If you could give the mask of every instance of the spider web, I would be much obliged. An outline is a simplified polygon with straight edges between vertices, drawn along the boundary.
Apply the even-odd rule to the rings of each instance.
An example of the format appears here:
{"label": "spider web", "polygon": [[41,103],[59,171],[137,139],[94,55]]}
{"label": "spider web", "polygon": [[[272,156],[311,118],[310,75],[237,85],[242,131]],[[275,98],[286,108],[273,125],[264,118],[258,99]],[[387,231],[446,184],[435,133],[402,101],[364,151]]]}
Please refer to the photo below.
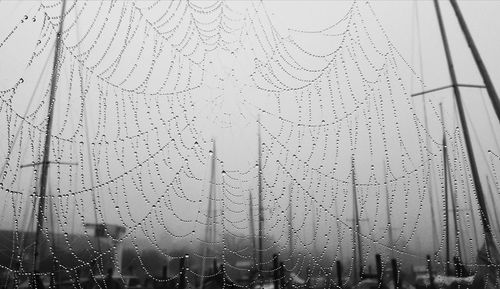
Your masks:
{"label": "spider web", "polygon": [[[272,255],[277,253],[287,272],[306,280],[322,275],[335,285],[335,259],[343,262],[347,279],[353,277],[360,262],[366,274],[374,264],[374,253],[382,254],[384,268],[395,257],[403,270],[409,270],[412,264],[424,264],[429,253],[440,271],[444,269],[445,233],[440,221],[447,213],[438,209],[444,199],[443,150],[440,134],[428,129],[407,87],[408,75],[417,75],[389,38],[369,2],[354,1],[342,4],[344,15],[322,30],[295,29],[276,24],[263,2],[197,1],[69,1],[61,19],[61,1],[23,4],[1,3],[13,11],[0,36],[1,73],[0,96],[2,170],[0,177],[3,203],[0,218],[4,232],[1,267],[17,288],[34,272],[32,261],[40,174],[51,81],[53,55],[59,24],[64,23],[59,54],[54,126],[51,133],[49,181],[41,246],[40,275],[63,281],[80,275],[99,276],[111,268],[122,277],[133,273],[162,284],[179,279],[178,261],[189,254],[186,281],[194,286],[221,273],[237,286],[249,286],[239,279],[261,267],[269,277],[274,272]],[[459,215],[459,243],[452,241],[454,252],[462,251],[464,262],[474,271],[480,266],[475,258],[485,238],[474,229],[480,222],[461,130],[452,113],[441,117],[437,101],[425,99],[431,123],[445,128],[456,207],[464,209]],[[483,149],[483,158],[494,188],[499,187],[496,168],[500,160],[499,151]],[[353,191],[357,192],[360,226],[353,224]],[[361,238],[361,260],[356,260],[355,235]],[[428,236],[432,222],[438,223],[439,236]],[[258,230],[259,210],[263,211],[263,228]],[[96,237],[96,224],[103,224],[102,236]],[[437,205],[430,209],[429,194],[433,194]],[[259,209],[258,185],[260,177],[262,205]],[[262,236],[262,248],[255,247],[259,232]],[[214,261],[223,267],[208,269]],[[256,260],[256,252],[261,251],[264,258]],[[163,265],[168,267],[166,276],[161,274]],[[439,220],[430,219],[433,209]],[[120,235],[117,225],[125,229]]]}

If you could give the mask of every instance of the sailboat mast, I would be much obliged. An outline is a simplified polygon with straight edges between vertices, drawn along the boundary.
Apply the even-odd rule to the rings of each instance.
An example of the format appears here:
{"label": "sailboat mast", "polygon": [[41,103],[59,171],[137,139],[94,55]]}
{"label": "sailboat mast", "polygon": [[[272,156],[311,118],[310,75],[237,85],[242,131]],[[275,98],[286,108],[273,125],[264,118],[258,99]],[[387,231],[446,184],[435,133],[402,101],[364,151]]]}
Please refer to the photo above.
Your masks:
{"label": "sailboat mast", "polygon": [[471,191],[470,186],[468,181],[466,182],[467,186],[467,191],[469,207],[470,216],[471,216],[472,225],[473,233],[475,237],[475,240],[478,251],[480,247],[479,237],[477,228],[476,223],[476,217],[474,213],[473,207],[473,203],[472,198],[470,193]]}
{"label": "sailboat mast", "polygon": [[[461,244],[460,239],[460,226],[459,215],[457,211],[457,198],[456,193],[453,187],[451,173],[449,163],[447,167],[448,169],[448,174],[449,189],[452,205],[452,209],[454,218],[455,238],[455,244],[456,250],[459,260],[462,260]],[[448,157],[446,157],[446,161],[449,161]]]}
{"label": "sailboat mast", "polygon": [[440,110],[442,122],[442,131],[443,135],[442,140],[443,154],[443,158],[444,192],[444,214],[445,236],[446,245],[445,260],[445,272],[447,276],[451,276],[450,261],[450,249],[449,216],[448,189],[448,172],[447,149],[447,142],[446,138],[444,121],[443,114],[442,103],[440,103]]}
{"label": "sailboat mast", "polygon": [[60,19],[58,30],[56,37],[54,56],[49,98],[47,116],[47,122],[46,126],[42,165],[41,172],[40,187],[37,217],[36,231],[34,249],[34,258],[33,263],[34,269],[36,272],[39,268],[40,237],[44,226],[45,206],[45,202],[48,179],[49,159],[51,136],[53,121],[53,117],[55,105],[55,96],[57,88],[57,83],[59,72],[59,63],[58,61],[60,53],[61,42],[61,38],[63,30],[64,17],[64,13],[66,6],[66,0],[63,0],[61,8]]}
{"label": "sailboat mast", "polygon": [[[436,220],[436,215],[434,210],[435,206],[434,205],[434,201],[433,178],[432,179],[433,174],[431,172],[432,164],[429,157],[429,150],[431,146],[429,137],[426,133],[426,146],[427,148],[426,153],[429,164],[427,167],[428,178],[426,180],[426,184],[427,190],[429,197],[429,203],[432,222],[433,244],[433,249],[436,253],[439,249],[439,236],[437,228]],[[427,112],[425,98],[425,93],[422,98],[423,103],[424,117],[424,122],[426,131],[429,131],[429,128]]]}
{"label": "sailboat mast", "polygon": [[288,231],[289,237],[289,241],[288,239],[289,245],[288,243],[289,249],[289,257],[291,260],[293,253],[293,221],[292,216],[293,218],[292,207],[292,187],[290,183],[289,190],[289,204],[288,215],[288,219],[289,233]]}
{"label": "sailboat mast", "polygon": [[253,216],[254,218],[253,207],[253,199],[251,190],[249,190],[249,218],[250,226],[249,224],[251,242],[252,246],[252,254],[254,266],[256,263],[256,249],[255,234],[254,221]]}
{"label": "sailboat mast", "polygon": [[446,56],[448,67],[458,111],[465,142],[475,189],[479,205],[481,219],[486,241],[486,247],[495,246],[491,230],[488,213],[477,167],[471,141],[467,122],[465,117],[465,113],[459,88],[458,86],[453,63],[448,42],[439,4],[437,0],[434,0],[435,7]]}
{"label": "sailboat mast", "polygon": [[467,42],[482,78],[489,96],[498,119],[500,122],[500,101],[492,81],[482,59],[469,30],[461,11],[456,0],[450,0],[451,5],[454,10],[460,26]]}
{"label": "sailboat mast", "polygon": [[262,171],[261,154],[262,150],[261,143],[260,117],[259,115],[258,122],[258,221],[259,219],[258,226],[258,239],[259,243],[258,256],[258,263],[259,277],[262,284],[263,280],[263,275],[262,277],[263,269],[263,236],[264,218],[263,214],[262,193]]}
{"label": "sailboat mast", "polygon": [[216,147],[215,141],[214,139],[213,144],[211,170],[210,192],[210,198],[209,202],[213,203],[212,204],[212,209],[209,213],[213,214],[212,215],[212,221],[211,232],[210,239],[211,237],[211,242],[215,242],[216,240],[216,226],[217,222],[216,217],[217,215],[216,196]]}
{"label": "sailboat mast", "polygon": [[387,179],[387,161],[385,161],[384,166],[385,189],[386,197],[386,213],[387,217],[388,231],[389,245],[391,249],[390,254],[392,260],[394,255],[393,252],[394,248],[392,247],[394,246],[393,231],[391,217],[391,210],[390,206],[389,189]]}
{"label": "sailboat mast", "polygon": [[[213,141],[213,147],[211,151],[211,163],[210,178],[208,200],[207,217],[205,233],[205,243],[203,248],[202,265],[200,277],[200,282],[199,289],[203,288],[205,276],[205,264],[206,258],[208,254],[208,250],[207,246],[212,242],[215,242],[216,234],[216,207],[215,203],[216,199],[216,191],[215,187],[216,181],[215,173],[216,166],[215,162],[216,158],[216,150],[215,141]],[[216,264],[216,258],[214,262]],[[213,269],[216,270],[216,268]]]}
{"label": "sailboat mast", "polygon": [[316,207],[314,203],[314,200],[312,200],[312,232],[313,238],[312,242],[313,248],[313,254],[316,254],[317,252],[317,246],[316,242],[317,228],[316,220],[317,216]]}
{"label": "sailboat mast", "polygon": [[[361,231],[360,230],[359,215],[357,198],[357,194],[355,174],[354,158],[351,158],[352,181],[353,201],[353,221],[354,225],[353,232],[353,240],[355,243],[356,248],[355,257],[355,263],[353,267],[356,270],[353,272],[357,273],[357,276],[355,275],[356,280],[362,276],[363,276],[363,272],[362,247],[360,235]],[[356,259],[357,261],[358,264],[356,264]],[[356,271],[359,269],[359,272]]]}

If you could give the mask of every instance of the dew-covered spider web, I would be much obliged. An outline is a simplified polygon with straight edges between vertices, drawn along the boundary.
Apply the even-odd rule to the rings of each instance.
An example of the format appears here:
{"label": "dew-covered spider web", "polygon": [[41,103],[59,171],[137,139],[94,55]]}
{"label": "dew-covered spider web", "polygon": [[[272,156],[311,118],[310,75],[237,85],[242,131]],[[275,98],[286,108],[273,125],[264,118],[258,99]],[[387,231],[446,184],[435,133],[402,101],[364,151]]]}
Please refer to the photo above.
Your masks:
{"label": "dew-covered spider web", "polygon": [[[282,287],[323,288],[337,286],[339,270],[343,286],[356,283],[363,277],[377,276],[375,253],[380,255],[385,280],[392,283],[393,258],[404,282],[413,283],[419,266],[426,268],[428,254],[436,274],[444,273],[446,260],[445,217],[449,216],[450,255],[459,257],[471,275],[485,265],[477,258],[485,240],[461,128],[449,91],[442,116],[438,98],[411,97],[414,90],[427,87],[417,71],[393,43],[370,1],[337,1],[329,25],[314,30],[279,21],[263,1],[65,1],[59,1],[0,1],[2,24],[0,31],[0,195],[0,262],[2,288],[53,286],[104,288],[111,284],[98,281],[112,276],[130,288],[138,284],[150,288],[191,288],[253,287],[278,280]],[[500,154],[493,113],[486,100],[477,102],[484,120],[473,134],[485,187],[493,191],[487,197],[494,237],[500,228],[494,210],[498,199]],[[46,196],[40,209],[40,191],[49,106],[53,106]],[[449,213],[444,210],[445,181],[451,192]],[[447,142],[447,171],[443,159],[443,135]],[[469,93],[485,100],[480,90],[470,88]],[[495,140],[482,143],[481,130]],[[36,219],[42,209],[42,225]]]}

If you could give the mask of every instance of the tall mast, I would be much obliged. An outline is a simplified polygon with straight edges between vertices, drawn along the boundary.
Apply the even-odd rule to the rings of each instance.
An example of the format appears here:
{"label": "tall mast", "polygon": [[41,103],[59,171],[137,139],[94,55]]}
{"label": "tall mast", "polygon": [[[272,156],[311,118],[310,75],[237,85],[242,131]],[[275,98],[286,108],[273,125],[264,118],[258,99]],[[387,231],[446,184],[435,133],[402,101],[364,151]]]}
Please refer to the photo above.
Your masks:
{"label": "tall mast", "polygon": [[444,47],[449,71],[460,120],[470,164],[472,176],[480,210],[480,215],[485,236],[486,247],[489,252],[493,248],[496,252],[496,246],[493,240],[489,218],[483,191],[481,185],[479,174],[474,155],[472,143],[470,137],[468,126],[465,116],[465,111],[463,105],[461,96],[456,77],[447,37],[442,18],[439,4],[437,0],[434,0],[435,7]]}
{"label": "tall mast", "polygon": [[[429,176],[426,180],[427,190],[429,198],[429,203],[432,222],[433,243],[433,247],[434,253],[439,251],[439,236],[436,223],[437,219],[434,209],[435,208],[434,203],[434,191],[432,185],[433,175],[431,171],[432,165],[431,161],[432,159],[428,157],[428,150],[426,150],[427,159],[429,160],[429,164],[427,167],[428,171],[428,176]],[[425,125],[426,130],[429,132],[429,128],[425,98],[425,93],[422,98],[423,102],[424,117]],[[429,150],[430,148],[430,141],[428,136],[426,133],[426,145]]]}
{"label": "tall mast", "polygon": [[500,101],[494,86],[491,80],[488,72],[473,39],[464,18],[456,0],[450,0],[451,5],[453,8],[457,17],[460,26],[465,37],[472,54],[482,78],[489,96],[498,119],[500,122]]}
{"label": "tall mast", "polygon": [[292,204],[293,206],[292,199],[292,186],[290,183],[289,190],[289,204],[288,215],[288,219],[289,233],[288,231],[289,237],[289,241],[288,239],[289,245],[288,243],[289,249],[289,259],[291,259],[293,254],[293,221]]}
{"label": "tall mast", "polygon": [[[429,123],[427,111],[426,99],[426,95],[424,92],[422,95],[422,100],[424,120],[424,124],[426,132],[425,136],[426,146],[425,154],[428,161],[426,166],[427,170],[426,186],[429,199],[429,206],[432,221],[433,245],[433,253],[436,254],[439,249],[439,236],[437,226],[437,220],[440,225],[440,220],[436,218],[434,202],[434,195],[433,182],[434,178],[433,169],[433,165],[432,160],[429,156],[429,152],[431,149],[431,144],[429,134]],[[417,23],[419,46],[421,38],[420,33],[420,24],[418,14],[418,4],[415,0],[415,7],[417,14]],[[426,90],[422,75],[422,80],[421,85],[422,91]],[[422,61],[420,61],[420,70],[422,74],[424,70]],[[422,60],[421,54],[419,59]],[[422,47],[419,47],[420,52]]]}
{"label": "tall mast", "polygon": [[262,149],[261,144],[260,115],[258,118],[258,178],[258,235],[259,246],[258,253],[258,262],[259,278],[262,286],[263,280],[263,275],[262,277],[263,269],[263,236],[264,218],[263,214],[262,193],[262,168],[261,157]]}
{"label": "tall mast", "polygon": [[448,172],[447,149],[447,143],[445,129],[443,114],[442,103],[440,103],[440,110],[442,122],[442,130],[443,138],[442,136],[443,158],[444,192],[444,215],[446,246],[445,251],[446,249],[445,256],[445,272],[447,276],[451,276],[450,261],[450,249],[449,216],[448,189]]}
{"label": "tall mast", "polygon": [[[459,261],[460,260],[462,260],[461,244],[460,239],[460,226],[459,215],[457,209],[457,205],[458,205],[456,193],[453,186],[452,178],[451,173],[450,164],[448,163],[447,167],[448,171],[447,175],[448,177],[449,186],[448,186],[451,199],[453,215],[454,219],[454,223],[455,233],[454,231],[455,239],[455,246]],[[449,162],[449,160],[448,156],[446,156],[446,161]]]}
{"label": "tall mast", "polygon": [[314,203],[314,200],[312,200],[312,227],[313,241],[312,239],[313,245],[313,254],[316,254],[317,252],[317,248],[316,239],[317,231],[316,220],[317,216],[316,207]]}
{"label": "tall mast", "polygon": [[44,226],[45,208],[45,202],[48,179],[49,159],[51,136],[53,121],[53,117],[55,105],[55,97],[57,88],[57,84],[59,72],[59,65],[58,61],[60,53],[61,42],[61,38],[63,30],[64,16],[66,1],[64,0],[62,2],[59,26],[56,38],[53,66],[51,78],[50,92],[48,105],[47,120],[44,145],[41,173],[39,198],[37,217],[36,233],[35,238],[34,251],[35,249],[33,263],[35,272],[38,271],[39,267],[40,237]]}
{"label": "tall mast", "polygon": [[354,280],[357,281],[363,274],[362,246],[361,242],[360,233],[361,233],[360,228],[358,206],[357,198],[357,194],[355,172],[354,159],[352,156],[351,161],[352,178],[353,206],[353,241],[355,244],[354,261],[353,270]]}
{"label": "tall mast", "polygon": [[[208,254],[208,244],[212,243],[216,241],[216,170],[216,149],[215,140],[213,140],[213,147],[211,151],[211,163],[210,178],[208,199],[207,218],[205,233],[205,242],[203,250],[201,274],[200,275],[200,284],[199,289],[203,288],[204,281],[205,277],[205,260]],[[216,264],[216,259],[214,259],[214,264]],[[216,270],[216,268],[213,269]]]}
{"label": "tall mast", "polygon": [[249,224],[251,242],[252,246],[252,253],[254,265],[256,264],[256,249],[255,234],[254,221],[253,216],[254,218],[253,207],[253,199],[251,190],[249,190],[249,218],[250,226]]}
{"label": "tall mast", "polygon": [[211,196],[210,197],[210,201],[212,204],[212,211],[209,213],[212,213],[212,218],[211,235],[210,237],[212,242],[216,242],[216,236],[217,232],[216,229],[217,221],[216,217],[217,218],[216,193],[216,148],[215,139],[213,142],[212,160],[211,167],[211,173],[210,192]]}
{"label": "tall mast", "polygon": [[390,204],[389,191],[387,179],[387,160],[385,160],[384,167],[385,188],[386,198],[386,210],[388,229],[388,233],[390,252],[390,256],[392,260],[394,255],[393,252],[394,248],[392,247],[394,246],[393,231],[391,219],[391,211]]}
{"label": "tall mast", "polygon": [[471,195],[471,191],[470,186],[468,181],[466,181],[467,187],[467,193],[469,206],[469,210],[471,218],[472,224],[473,233],[474,235],[477,248],[479,251],[480,246],[479,237],[477,228],[476,223],[476,217],[473,210],[473,203]]}

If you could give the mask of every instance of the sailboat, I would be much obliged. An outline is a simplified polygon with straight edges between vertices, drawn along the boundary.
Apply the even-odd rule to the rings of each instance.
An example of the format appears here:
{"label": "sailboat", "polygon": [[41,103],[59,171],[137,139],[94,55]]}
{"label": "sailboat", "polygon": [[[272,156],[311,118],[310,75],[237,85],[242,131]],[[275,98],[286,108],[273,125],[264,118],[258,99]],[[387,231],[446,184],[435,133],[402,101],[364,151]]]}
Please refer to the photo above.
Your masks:
{"label": "sailboat", "polygon": [[[61,44],[61,37],[56,37],[55,50],[53,59],[52,74],[50,85],[49,105],[48,105],[44,144],[41,162],[33,163],[32,166],[41,166],[40,178],[37,190],[38,194],[34,205],[33,212],[36,211],[35,232],[33,247],[33,255],[29,257],[32,266],[30,275],[25,284],[21,283],[20,286],[24,286],[41,289],[49,286],[54,288],[56,280],[54,275],[56,264],[52,261],[51,269],[48,273],[45,268],[42,268],[42,259],[46,257],[42,255],[47,246],[52,247],[53,244],[44,244],[42,235],[45,228],[46,213],[45,215],[46,202],[50,200],[47,193],[49,186],[48,179],[49,167],[52,162],[49,159],[51,140],[51,134],[54,117],[54,105],[56,101],[56,91],[59,72],[58,60],[60,56]],[[58,28],[58,35],[61,35],[64,28],[64,23],[62,19]],[[64,12],[66,7],[66,1],[63,1],[61,7],[61,16]]]}
{"label": "sailboat", "polygon": [[260,115],[257,120],[258,130],[258,135],[257,139],[258,143],[258,158],[257,162],[258,176],[258,182],[257,186],[258,190],[258,235],[257,233],[258,246],[256,250],[257,256],[257,266],[255,274],[252,279],[252,288],[256,289],[259,288],[271,289],[275,287],[273,281],[265,274],[264,269],[263,244],[264,216],[263,200],[262,191],[262,159],[261,161],[262,148],[260,126]]}
{"label": "sailboat", "polygon": [[[225,271],[222,264],[218,266],[217,254],[210,251],[209,244],[214,244],[217,239],[217,229],[216,182],[216,149],[215,140],[213,140],[213,147],[211,151],[210,181],[208,199],[207,218],[205,232],[205,243],[203,247],[203,251],[201,265],[201,269],[199,279],[200,279],[198,289],[205,289],[231,288],[235,287],[234,283],[226,277]],[[212,260],[211,264],[207,260]]]}
{"label": "sailboat", "polygon": [[[442,155],[443,163],[444,195],[443,193],[444,212],[445,248],[445,269],[444,274],[438,274],[433,279],[433,284],[440,287],[467,286],[471,286],[473,278],[467,271],[468,271],[462,262],[462,254],[460,248],[460,227],[457,212],[457,204],[456,195],[453,189],[453,185],[449,160],[448,146],[444,121],[442,123],[442,146],[443,150]],[[455,242],[456,251],[457,255],[453,257],[453,262],[451,256],[450,211],[454,212],[451,215],[453,217]],[[442,103],[440,103],[440,108],[441,118],[443,119],[443,112]],[[426,283],[430,284],[429,279],[431,275],[427,275]],[[451,268],[452,262],[454,266],[453,271]],[[451,210],[449,204],[451,199]]]}
{"label": "sailboat", "polygon": [[[21,241],[18,245],[20,262],[15,267],[17,271],[12,273],[14,282],[8,281],[4,284],[5,288],[37,288],[37,289],[75,286],[79,284],[89,286],[97,285],[98,280],[117,279],[119,274],[119,279],[125,282],[125,286],[138,288],[139,283],[137,277],[120,274],[122,262],[122,245],[121,239],[125,232],[125,227],[106,224],[84,224],[89,228],[95,228],[95,235],[87,240],[91,247],[94,240],[97,248],[97,256],[91,256],[88,265],[93,276],[81,278],[76,270],[72,272],[65,270],[59,259],[56,242],[71,242],[78,243],[80,236],[66,233],[62,234],[55,233],[54,214],[52,207],[56,206],[54,197],[51,193],[49,174],[49,169],[52,164],[63,167],[77,165],[74,163],[50,159],[55,109],[57,100],[56,95],[60,73],[59,60],[61,56],[62,44],[62,35],[65,28],[64,23],[67,1],[63,0],[61,5],[60,20],[58,24],[53,57],[50,85],[43,145],[40,161],[34,161],[29,164],[22,164],[20,168],[33,167],[35,172],[40,172],[37,181],[36,193],[31,211],[33,215],[34,234],[19,232],[22,236]],[[107,271],[99,265],[105,255],[111,256],[113,264],[119,266],[118,270],[113,270],[111,265]],[[109,238],[113,239],[106,249],[102,250],[100,238]],[[61,272],[66,273],[65,279],[60,278]],[[34,243],[26,245],[26,241],[32,241]],[[96,216],[95,200],[94,198],[94,212]],[[23,269],[23,263],[30,264]],[[79,262],[87,262],[84,258]],[[91,195],[95,198],[93,189]]]}
{"label": "sailboat", "polygon": [[[438,0],[433,0],[437,17],[450,77],[451,85],[414,94],[411,96],[424,95],[433,92],[445,89],[452,88],[461,126],[466,149],[469,160],[469,164],[479,207],[480,215],[485,241],[477,256],[478,262],[481,266],[474,276],[462,277],[450,277],[451,273],[451,261],[449,247],[449,240],[448,211],[445,212],[446,219],[445,224],[447,234],[446,241],[447,245],[445,267],[446,265],[445,277],[435,279],[435,283],[441,283],[441,286],[456,286],[452,283],[459,284],[469,285],[475,288],[496,288],[500,282],[500,273],[498,269],[500,262],[500,255],[497,247],[493,240],[492,229],[476,162],[475,154],[473,149],[461,94],[460,87],[473,87],[486,89],[497,117],[500,121],[500,101],[495,89],[466,23],[459,6],[456,0],[450,0],[450,3],[456,15],[458,22],[463,33],[485,86],[469,85],[458,84],[450,48],[439,2]],[[444,170],[445,176],[444,184],[445,188],[445,194],[447,194],[450,183],[446,147],[445,135],[443,141]],[[461,261],[460,253],[455,259],[457,275],[467,275]],[[455,211],[455,228],[458,229],[457,215]],[[460,246],[458,236],[456,241],[458,249]],[[447,207],[448,198],[446,196],[445,201]],[[430,286],[434,286],[431,281]]]}

